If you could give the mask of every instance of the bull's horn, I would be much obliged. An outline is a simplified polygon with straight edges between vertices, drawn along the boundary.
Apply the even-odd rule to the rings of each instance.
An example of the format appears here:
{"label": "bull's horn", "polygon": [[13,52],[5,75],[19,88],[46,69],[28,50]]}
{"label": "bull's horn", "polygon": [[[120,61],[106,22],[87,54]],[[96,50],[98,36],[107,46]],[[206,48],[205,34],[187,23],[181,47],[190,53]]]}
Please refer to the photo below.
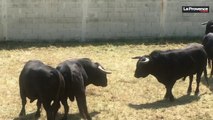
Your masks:
{"label": "bull's horn", "polygon": [[202,23],[201,24],[201,25],[205,25],[209,22],[207,21]]}
{"label": "bull's horn", "polygon": [[147,63],[151,60],[149,58],[145,57],[143,58],[145,59],[140,60],[144,63]]}
{"label": "bull's horn", "polygon": [[132,57],[132,59],[139,59],[143,57],[140,56],[135,56],[137,57]]}
{"label": "bull's horn", "polygon": [[102,69],[104,68],[99,65],[98,68],[99,69],[105,73],[107,74],[111,74],[111,72],[109,71],[104,70],[106,69]]}

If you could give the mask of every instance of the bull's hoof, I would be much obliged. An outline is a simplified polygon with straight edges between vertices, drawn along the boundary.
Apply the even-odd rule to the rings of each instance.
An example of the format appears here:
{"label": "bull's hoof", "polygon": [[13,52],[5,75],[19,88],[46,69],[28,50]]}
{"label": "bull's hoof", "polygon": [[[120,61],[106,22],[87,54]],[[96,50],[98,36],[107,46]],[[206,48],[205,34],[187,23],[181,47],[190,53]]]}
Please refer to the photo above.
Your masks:
{"label": "bull's hoof", "polygon": [[165,100],[169,99],[169,97],[170,96],[166,95],[164,97]]}
{"label": "bull's hoof", "polygon": [[19,113],[19,116],[24,116],[24,114],[23,113]]}
{"label": "bull's hoof", "polygon": [[93,118],[89,117],[85,120],[93,120],[91,119]]}
{"label": "bull's hoof", "polygon": [[195,92],[195,96],[199,96],[199,92]]}
{"label": "bull's hoof", "polygon": [[25,116],[27,114],[23,111],[21,111],[19,115],[20,116]]}
{"label": "bull's hoof", "polygon": [[65,116],[60,120],[67,120],[67,117]]}
{"label": "bull's hoof", "polygon": [[169,102],[174,102],[176,100],[173,98],[168,99],[171,101]]}
{"label": "bull's hoof", "polygon": [[170,96],[169,99],[170,102],[176,101],[175,100],[174,96]]}
{"label": "bull's hoof", "polygon": [[170,99],[165,97],[164,96],[164,100],[166,100],[166,101]]}
{"label": "bull's hoof", "polygon": [[188,97],[191,93],[191,91],[187,91],[187,92]]}
{"label": "bull's hoof", "polygon": [[35,114],[35,118],[39,118],[40,116],[40,112],[36,112]]}

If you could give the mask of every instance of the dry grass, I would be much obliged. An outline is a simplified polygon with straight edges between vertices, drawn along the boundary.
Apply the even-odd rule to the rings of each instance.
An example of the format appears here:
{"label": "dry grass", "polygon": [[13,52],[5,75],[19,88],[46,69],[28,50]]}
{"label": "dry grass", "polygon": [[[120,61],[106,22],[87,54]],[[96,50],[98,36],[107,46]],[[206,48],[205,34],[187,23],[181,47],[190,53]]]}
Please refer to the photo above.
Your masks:
{"label": "dry grass", "polygon": [[[94,61],[100,62],[106,69],[110,70],[114,73],[108,76],[108,86],[105,88],[97,87],[93,85],[89,85],[87,88],[87,101],[89,112],[93,119],[100,120],[146,120],[144,119],[155,120],[161,119],[168,120],[194,120],[198,119],[209,120],[213,120],[213,96],[211,91],[202,82],[200,86],[201,95],[197,97],[193,95],[187,96],[186,92],[188,84],[188,80],[184,81],[180,80],[176,82],[173,91],[176,101],[171,103],[162,99],[165,93],[165,89],[163,85],[157,82],[157,80],[152,76],[142,79],[137,79],[133,77],[136,61],[130,58],[134,56],[147,54],[156,49],[164,50],[166,49],[181,48],[185,46],[185,43],[168,43],[146,44],[138,42],[139,43],[128,43],[126,44],[117,42],[119,43],[91,44],[70,43],[54,44],[43,43],[41,44],[26,44],[22,45],[21,43],[1,43],[0,48],[0,106],[0,119],[3,120],[16,119],[14,120],[23,119],[33,119],[36,108],[35,102],[33,103],[27,103],[26,109],[27,115],[19,119],[18,115],[21,109],[21,103],[19,95],[18,77],[25,62],[31,59],[38,59],[50,65],[55,66],[60,62],[72,58],[79,58],[86,57],[90,58]],[[76,120],[80,119],[76,105],[76,102],[70,103],[69,101],[70,109],[69,119]],[[58,118],[62,118],[63,111],[62,107],[59,111]],[[41,119],[47,119],[43,109]],[[193,88],[195,88],[195,80],[193,83]],[[212,87],[213,86],[213,82],[210,82]]]}

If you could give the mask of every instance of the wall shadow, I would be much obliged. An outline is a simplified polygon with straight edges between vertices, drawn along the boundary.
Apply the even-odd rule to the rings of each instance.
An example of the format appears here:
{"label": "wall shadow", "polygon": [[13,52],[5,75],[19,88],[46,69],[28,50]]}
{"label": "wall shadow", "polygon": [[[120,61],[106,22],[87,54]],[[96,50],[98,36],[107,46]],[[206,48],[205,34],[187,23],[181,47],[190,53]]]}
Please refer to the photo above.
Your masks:
{"label": "wall shadow", "polygon": [[155,102],[142,104],[133,104],[131,102],[128,106],[137,110],[144,109],[155,109],[166,108],[174,106],[184,105],[190,103],[194,101],[198,101],[200,98],[200,96],[193,96],[185,95],[181,97],[177,99],[176,98],[174,102],[171,102],[167,100],[160,100]]}
{"label": "wall shadow", "polygon": [[108,44],[116,46],[129,45],[138,45],[142,44],[149,45],[162,45],[170,43],[187,43],[196,42],[200,43],[201,38],[195,37],[197,38],[178,38],[180,39],[174,38],[170,38],[166,39],[160,38],[153,39],[148,38],[136,39],[129,39],[103,40],[96,40],[84,42],[74,41],[50,41],[52,42],[44,41],[35,41],[31,42],[17,41],[0,41],[0,50],[8,50],[21,49],[25,49],[33,47],[39,48],[42,47],[47,47],[51,46],[60,47],[69,47],[88,46],[99,46]]}
{"label": "wall shadow", "polygon": [[[31,113],[24,116],[14,118],[13,120],[38,120],[41,118],[36,119],[35,116],[35,112],[33,113]],[[68,120],[81,120],[82,118],[79,113],[75,113],[77,114],[68,114],[67,119]],[[61,120],[63,118],[64,114],[58,113],[56,117],[56,120]],[[95,112],[91,112],[90,115],[92,117],[93,117],[100,113],[101,112],[99,112],[93,111]]]}

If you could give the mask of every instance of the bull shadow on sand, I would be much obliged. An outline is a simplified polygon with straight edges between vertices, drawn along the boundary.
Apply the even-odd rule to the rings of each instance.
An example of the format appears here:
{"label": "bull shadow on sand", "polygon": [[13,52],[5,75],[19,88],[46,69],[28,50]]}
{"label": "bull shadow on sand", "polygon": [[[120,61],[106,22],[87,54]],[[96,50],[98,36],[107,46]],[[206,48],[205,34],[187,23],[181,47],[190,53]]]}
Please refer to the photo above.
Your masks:
{"label": "bull shadow on sand", "polygon": [[[177,98],[176,98],[174,102],[171,102],[167,100],[164,100],[162,97],[162,100],[156,101],[151,103],[139,104],[134,104],[130,103],[128,106],[137,110],[142,109],[155,109],[166,108],[174,106],[183,105],[190,103],[194,101],[198,101],[201,97],[203,95],[207,94],[207,92],[204,93],[199,95],[200,96],[186,95],[181,96],[183,97]],[[201,79],[201,83],[210,89],[210,90],[213,94],[213,77],[208,78],[209,86],[208,86],[206,81],[203,76]]]}
{"label": "bull shadow on sand", "polygon": [[35,118],[35,114],[36,112],[33,113],[30,113],[25,115],[25,116],[18,117],[20,116],[18,116],[12,120],[39,120]]}
{"label": "bull shadow on sand", "polygon": [[130,103],[128,106],[137,110],[144,109],[155,109],[166,108],[174,106],[184,105],[190,103],[194,101],[198,101],[202,95],[198,96],[189,95],[185,95],[179,98],[176,98],[175,101],[171,102],[169,100],[165,100],[165,99],[150,103],[140,104],[134,104]]}
{"label": "bull shadow on sand", "polygon": [[[17,117],[12,120],[40,120],[40,118],[35,118],[35,114],[36,112],[32,113],[31,113],[21,117]],[[80,114],[78,113],[74,114],[68,114],[67,119],[68,120],[81,120],[82,118]],[[57,120],[61,120],[62,119],[64,114],[60,113],[58,113],[56,119]],[[101,112],[98,112],[94,111],[90,113],[90,116],[93,117],[100,113]]]}
{"label": "bull shadow on sand", "polygon": [[[74,114],[68,114],[67,119],[68,120],[81,120],[82,118],[80,114],[78,113]],[[93,117],[99,114],[101,112],[94,111],[92,112],[91,112],[88,114],[92,117]],[[57,120],[61,120],[63,118],[64,114],[58,113],[57,118]]]}
{"label": "bull shadow on sand", "polygon": [[201,79],[201,83],[207,87],[208,87],[211,92],[213,93],[213,77],[209,77],[208,79],[209,87],[207,84],[204,78]]}

